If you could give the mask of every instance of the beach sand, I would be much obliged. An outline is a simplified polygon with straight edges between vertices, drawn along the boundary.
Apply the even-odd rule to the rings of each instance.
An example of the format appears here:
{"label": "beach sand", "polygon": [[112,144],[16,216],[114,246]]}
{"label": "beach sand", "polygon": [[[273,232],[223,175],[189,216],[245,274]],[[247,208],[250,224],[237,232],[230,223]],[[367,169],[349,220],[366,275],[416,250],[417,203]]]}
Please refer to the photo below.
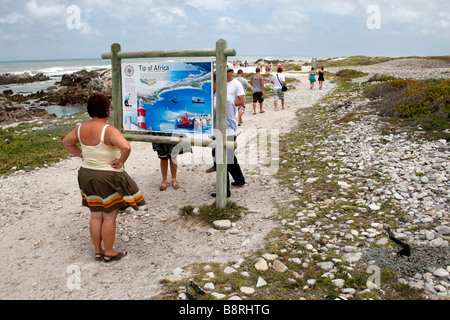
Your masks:
{"label": "beach sand", "polygon": [[[215,191],[215,174],[204,171],[212,165],[211,149],[194,147],[194,153],[179,156],[178,180],[181,188],[175,191],[170,184],[165,192],[158,191],[161,180],[159,161],[149,142],[131,142],[132,152],[126,164],[126,170],[137,182],[147,202],[146,208],[137,212],[129,211],[118,216],[116,250],[127,250],[129,255],[120,261],[107,264],[94,261],[94,252],[89,233],[89,210],[82,207],[77,181],[77,173],[81,159],[70,158],[53,165],[26,173],[15,174],[0,180],[0,199],[2,206],[0,213],[0,288],[0,299],[149,299],[160,293],[160,280],[166,277],[180,275],[179,269],[192,263],[237,261],[263,247],[265,235],[280,224],[276,202],[288,201],[296,197],[290,191],[283,189],[273,175],[265,175],[259,159],[249,157],[243,148],[264,131],[279,130],[280,134],[288,132],[296,125],[296,110],[313,106],[335,86],[327,80],[323,90],[310,90],[306,72],[285,74],[299,79],[295,90],[289,90],[286,94],[286,110],[274,112],[273,97],[266,97],[264,104],[265,113],[253,115],[252,103],[247,103],[238,143],[237,156],[248,184],[240,188],[232,187],[231,201],[248,208],[252,212],[236,223],[235,232],[212,230],[212,226],[181,217],[178,209],[189,204],[194,207],[215,202],[209,193]],[[377,66],[372,66],[372,73],[377,72]],[[180,273],[188,278],[188,274]]]}

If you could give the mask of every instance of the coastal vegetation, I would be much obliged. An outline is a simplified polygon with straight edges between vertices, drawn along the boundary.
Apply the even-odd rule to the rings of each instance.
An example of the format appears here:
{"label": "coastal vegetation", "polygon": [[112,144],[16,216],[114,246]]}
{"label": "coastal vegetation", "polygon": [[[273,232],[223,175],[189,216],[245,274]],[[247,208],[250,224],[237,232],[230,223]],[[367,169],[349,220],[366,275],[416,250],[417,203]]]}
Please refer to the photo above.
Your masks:
{"label": "coastal vegetation", "polygon": [[363,77],[368,75],[369,74],[360,71],[349,69],[344,69],[337,72],[336,71],[335,77],[341,82],[351,81],[352,79],[359,78]]}
{"label": "coastal vegetation", "polygon": [[434,80],[434,79],[423,81],[408,79],[410,80],[397,80],[387,81],[374,85],[364,92],[364,96],[373,100],[372,104],[378,114],[383,117],[388,117],[394,119],[402,120],[401,124],[406,125],[414,129],[422,129],[428,132],[435,138],[450,139],[450,80]]}
{"label": "coastal vegetation", "polygon": [[86,120],[88,118],[87,113],[77,113],[79,114],[53,119],[45,119],[38,121],[24,122],[12,127],[4,128],[0,130],[0,176],[7,175],[20,170],[28,171],[57,162],[67,157],[68,153],[63,147],[61,143],[63,138],[76,124]]}

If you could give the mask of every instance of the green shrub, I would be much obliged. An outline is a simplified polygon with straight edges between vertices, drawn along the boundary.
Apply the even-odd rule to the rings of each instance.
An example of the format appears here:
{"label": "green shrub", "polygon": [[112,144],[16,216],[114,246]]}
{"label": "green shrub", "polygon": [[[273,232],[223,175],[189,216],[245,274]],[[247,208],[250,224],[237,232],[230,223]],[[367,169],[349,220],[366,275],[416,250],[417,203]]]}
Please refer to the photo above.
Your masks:
{"label": "green shrub", "polygon": [[397,78],[393,76],[389,76],[385,75],[375,74],[367,81],[370,82],[383,82],[388,81],[397,80]]}
{"label": "green shrub", "polygon": [[374,104],[379,115],[389,117],[396,117],[405,119],[429,131],[437,130],[442,131],[450,128],[449,120],[450,116],[450,80],[433,80],[421,81],[408,79],[410,80],[395,80],[381,83],[373,86],[365,92],[364,97],[377,100]]}
{"label": "green shrub", "polygon": [[341,81],[351,81],[351,79],[363,77],[368,75],[369,74],[360,71],[349,69],[345,69],[338,71],[335,75],[335,77],[339,79]]}

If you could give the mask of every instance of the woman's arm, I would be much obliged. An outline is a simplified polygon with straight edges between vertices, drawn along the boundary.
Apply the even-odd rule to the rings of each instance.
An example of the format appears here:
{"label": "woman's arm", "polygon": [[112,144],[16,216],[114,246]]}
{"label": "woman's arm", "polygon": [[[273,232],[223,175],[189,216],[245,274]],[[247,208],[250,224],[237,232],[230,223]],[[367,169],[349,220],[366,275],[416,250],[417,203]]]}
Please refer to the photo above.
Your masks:
{"label": "woman's arm", "polygon": [[131,152],[131,148],[130,144],[120,132],[120,131],[113,127],[109,126],[107,129],[105,140],[109,142],[109,144],[115,146],[119,148],[121,152],[121,157],[112,162],[111,165],[114,169],[121,169],[128,158]]}
{"label": "woman's arm", "polygon": [[82,153],[81,149],[77,146],[78,141],[79,142],[77,134],[77,131],[78,127],[76,127],[64,137],[62,143],[65,149],[72,154],[76,156],[82,157]]}

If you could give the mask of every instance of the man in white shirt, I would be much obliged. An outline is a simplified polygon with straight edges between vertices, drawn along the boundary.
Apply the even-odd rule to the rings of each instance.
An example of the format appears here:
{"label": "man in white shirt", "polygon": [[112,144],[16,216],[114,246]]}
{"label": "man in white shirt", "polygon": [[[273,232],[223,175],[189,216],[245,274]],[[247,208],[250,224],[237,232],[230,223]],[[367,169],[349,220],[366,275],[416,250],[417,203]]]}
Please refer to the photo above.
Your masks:
{"label": "man in white shirt", "polygon": [[[227,111],[227,132],[233,131],[237,132],[237,128],[238,108],[245,105],[245,93],[242,84],[237,80],[233,76],[233,69],[229,68],[227,70],[227,102],[233,102],[235,107],[235,117],[230,117],[230,113]],[[206,170],[207,174],[215,171],[215,166],[214,166]],[[214,84],[215,86],[215,79]],[[215,93],[215,87],[214,90]],[[226,135],[229,136],[229,134]]]}
{"label": "man in white shirt", "polygon": [[234,73],[233,69],[229,68],[227,71],[227,100],[229,101],[233,101],[236,107],[236,120],[238,117],[238,111],[239,107],[241,107],[245,106],[245,92],[243,87],[241,83],[233,77],[233,73]]}
{"label": "man in white shirt", "polygon": [[277,72],[272,78],[271,83],[273,84],[274,100],[275,111],[278,111],[277,105],[277,101],[281,101],[282,107],[282,109],[285,109],[284,102],[284,93],[282,90],[282,86],[286,84],[284,75],[282,75],[282,68],[278,66]]}
{"label": "man in white shirt", "polygon": [[[252,88],[248,82],[243,76],[243,74],[244,74],[242,69],[239,69],[237,73],[237,78],[234,79],[238,80],[242,85],[245,93],[246,90],[252,90]],[[243,106],[238,108],[238,126],[240,126],[243,121],[242,118],[243,114],[245,111],[245,106]],[[245,95],[244,98],[245,100]]]}
{"label": "man in white shirt", "polygon": [[[243,95],[239,95],[239,93],[243,92],[243,87],[237,80],[233,79],[227,82],[227,131],[226,133],[228,141],[235,141],[238,133],[237,129],[236,112],[237,108],[236,103],[245,104],[245,99]],[[236,156],[234,154],[234,150],[227,150],[227,197],[231,197],[230,186],[230,181],[228,173],[232,176],[234,180],[231,184],[235,186],[242,186],[245,184],[245,180]],[[214,166],[207,170],[206,172],[215,172],[215,160],[214,162]],[[216,83],[214,75],[213,89],[215,94]],[[215,148],[212,151],[213,158],[215,159]],[[232,70],[227,73],[229,80],[229,75],[230,73],[232,78]],[[216,111],[215,108],[215,98],[214,101],[214,115]],[[211,196],[215,197],[217,193],[212,193]],[[237,83],[237,86],[234,84]],[[215,123],[215,116],[214,121]]]}

